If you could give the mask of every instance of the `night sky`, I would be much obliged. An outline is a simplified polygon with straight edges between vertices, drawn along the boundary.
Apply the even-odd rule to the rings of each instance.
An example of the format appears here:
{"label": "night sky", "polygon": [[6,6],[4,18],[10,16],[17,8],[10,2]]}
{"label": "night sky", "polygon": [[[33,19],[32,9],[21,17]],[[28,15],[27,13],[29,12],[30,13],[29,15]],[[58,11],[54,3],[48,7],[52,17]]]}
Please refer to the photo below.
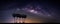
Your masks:
{"label": "night sky", "polygon": [[13,13],[20,14],[26,14],[27,16],[26,21],[24,22],[29,23],[46,23],[53,22],[60,23],[60,9],[59,5],[60,7],[59,0],[0,0],[0,23],[14,23],[13,19],[14,21],[14,18],[12,16]]}

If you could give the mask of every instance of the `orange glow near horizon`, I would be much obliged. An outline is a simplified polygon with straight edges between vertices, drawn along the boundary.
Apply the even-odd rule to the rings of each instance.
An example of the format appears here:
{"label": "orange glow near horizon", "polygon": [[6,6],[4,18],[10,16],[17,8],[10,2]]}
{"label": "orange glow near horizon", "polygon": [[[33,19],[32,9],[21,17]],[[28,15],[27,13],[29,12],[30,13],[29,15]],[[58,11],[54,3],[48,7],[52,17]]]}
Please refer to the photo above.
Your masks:
{"label": "orange glow near horizon", "polygon": [[[38,19],[34,19],[26,18],[25,21],[25,23],[42,23],[43,21]],[[17,20],[17,23],[19,23],[19,20]]]}
{"label": "orange glow near horizon", "polygon": [[[44,22],[43,19],[38,18],[34,17],[30,17],[32,18],[28,17],[26,18],[24,23],[43,23]],[[8,19],[9,24],[10,23],[14,23],[15,22],[13,18],[12,19]],[[17,20],[17,23],[19,23],[19,20]]]}

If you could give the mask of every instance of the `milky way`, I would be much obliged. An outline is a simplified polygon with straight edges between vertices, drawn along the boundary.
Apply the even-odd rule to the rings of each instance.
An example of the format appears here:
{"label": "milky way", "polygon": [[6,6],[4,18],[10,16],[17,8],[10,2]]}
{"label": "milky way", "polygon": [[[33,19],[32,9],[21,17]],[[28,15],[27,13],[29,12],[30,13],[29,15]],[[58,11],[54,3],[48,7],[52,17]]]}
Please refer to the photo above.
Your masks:
{"label": "milky way", "polygon": [[[25,12],[29,12],[29,13],[36,14],[36,15],[44,16],[44,17],[47,16],[48,17],[48,16],[50,17],[52,15],[47,12],[41,8],[40,8],[40,6],[37,5],[36,8],[32,6],[30,6],[30,7],[28,5],[26,5],[27,7],[25,7],[21,9],[20,10],[26,11]],[[28,7],[29,7],[29,8]],[[19,10],[19,9],[18,10]]]}

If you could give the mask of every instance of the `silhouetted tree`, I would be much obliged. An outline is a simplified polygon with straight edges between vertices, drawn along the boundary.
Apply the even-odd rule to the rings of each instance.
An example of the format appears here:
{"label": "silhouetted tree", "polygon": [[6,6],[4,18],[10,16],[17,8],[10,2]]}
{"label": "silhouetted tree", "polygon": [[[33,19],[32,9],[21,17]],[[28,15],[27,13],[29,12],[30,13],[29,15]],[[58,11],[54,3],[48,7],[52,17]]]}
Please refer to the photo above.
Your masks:
{"label": "silhouetted tree", "polygon": [[[19,18],[23,18],[21,19],[26,18],[26,15],[22,14],[13,14],[12,16],[14,17],[14,21],[15,21],[15,17]],[[23,23],[24,23],[24,22],[23,21]]]}

